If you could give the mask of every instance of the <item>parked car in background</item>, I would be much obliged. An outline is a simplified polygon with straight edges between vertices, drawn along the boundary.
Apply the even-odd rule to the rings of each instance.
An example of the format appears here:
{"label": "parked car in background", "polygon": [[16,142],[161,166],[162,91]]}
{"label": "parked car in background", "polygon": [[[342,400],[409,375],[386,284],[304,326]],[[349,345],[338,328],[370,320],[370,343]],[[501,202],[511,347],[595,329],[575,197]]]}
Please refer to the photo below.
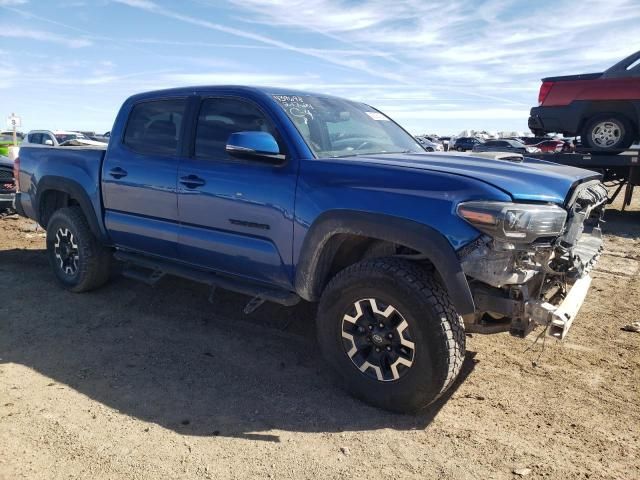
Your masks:
{"label": "parked car in background", "polygon": [[451,137],[447,136],[441,136],[443,137],[439,137],[439,141],[443,144],[443,147],[444,151],[448,151],[450,149],[451,145]]}
{"label": "parked car in background", "polygon": [[455,140],[453,147],[454,150],[462,152],[470,150],[473,150],[475,146],[484,143],[484,140],[474,137],[460,137]]}
{"label": "parked car in background", "polygon": [[426,137],[416,137],[416,140],[422,145],[425,150],[429,152],[440,151],[444,151],[444,147],[443,147],[442,143],[432,141]]}
{"label": "parked car in background", "polygon": [[528,153],[540,153],[541,149],[535,146],[527,146],[521,142],[509,139],[498,139],[494,140],[488,140],[482,143],[474,145],[473,152],[500,152],[517,153],[525,155]]}
{"label": "parked car in background", "polygon": [[572,144],[563,140],[552,139],[548,139],[535,144],[529,146],[538,148],[541,152],[546,153],[565,153],[573,151]]}
{"label": "parked car in background", "polygon": [[554,138],[550,136],[534,136],[530,137],[518,137],[508,138],[510,139],[518,141],[525,144],[526,145],[535,145],[548,140],[553,140]]}
{"label": "parked car in background", "polygon": [[16,191],[16,189],[13,170],[14,164],[7,156],[0,155],[0,211],[4,210],[8,208],[12,208]]}
{"label": "parked car in background", "polygon": [[[12,138],[13,136],[13,131],[11,130],[4,130],[0,132],[0,137],[8,137]],[[16,134],[17,139],[20,141],[24,138],[25,134],[23,132],[17,131]]]}
{"label": "parked car in background", "polygon": [[568,136],[580,136],[583,146],[595,152],[619,152],[627,148],[640,139],[640,50],[601,73],[596,73],[543,78],[538,100],[539,106],[531,109],[528,123],[531,130],[536,136],[545,133],[556,132]]}
{"label": "parked car in background", "polygon": [[76,146],[80,145],[95,146],[104,146],[106,142],[101,142],[90,139],[80,132],[68,131],[31,130],[27,135],[21,146],[34,145],[42,145],[58,147],[59,146]]}

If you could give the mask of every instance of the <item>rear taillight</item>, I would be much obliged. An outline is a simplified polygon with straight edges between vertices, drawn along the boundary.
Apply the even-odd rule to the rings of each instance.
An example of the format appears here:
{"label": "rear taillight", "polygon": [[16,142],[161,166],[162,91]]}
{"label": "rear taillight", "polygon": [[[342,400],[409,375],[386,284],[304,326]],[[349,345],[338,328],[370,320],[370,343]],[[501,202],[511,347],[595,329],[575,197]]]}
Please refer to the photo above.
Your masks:
{"label": "rear taillight", "polygon": [[19,157],[16,157],[14,161],[13,168],[13,172],[15,187],[16,191],[19,191],[19,177],[20,165],[20,161]]}
{"label": "rear taillight", "polygon": [[538,100],[538,104],[541,105],[543,104],[545,100],[552,88],[554,84],[553,82],[543,82],[540,88]]}

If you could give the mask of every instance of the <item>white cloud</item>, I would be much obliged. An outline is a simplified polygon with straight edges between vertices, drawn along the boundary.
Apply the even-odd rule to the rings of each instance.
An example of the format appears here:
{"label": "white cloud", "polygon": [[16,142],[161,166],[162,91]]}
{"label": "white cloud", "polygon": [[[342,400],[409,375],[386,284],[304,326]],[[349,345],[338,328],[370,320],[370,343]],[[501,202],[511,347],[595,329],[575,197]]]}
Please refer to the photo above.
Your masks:
{"label": "white cloud", "polygon": [[85,38],[64,36],[56,33],[46,31],[24,28],[19,26],[5,25],[0,25],[0,37],[16,38],[32,40],[61,44],[71,48],[80,48],[90,46],[94,43]]}
{"label": "white cloud", "polygon": [[303,81],[300,77],[287,75],[269,74],[264,74],[245,72],[217,72],[213,73],[171,73],[163,76],[162,79],[170,85],[226,84],[257,85],[280,86],[291,86],[293,83]]}
{"label": "white cloud", "polygon": [[427,105],[420,108],[405,109],[394,105],[381,105],[375,104],[374,106],[387,114],[391,117],[400,120],[441,119],[512,119],[521,120],[528,117],[529,111],[525,109],[492,108],[462,109],[434,109]]}
{"label": "white cloud", "polygon": [[367,73],[374,76],[388,79],[403,83],[405,81],[402,76],[390,71],[378,70],[369,66],[365,61],[354,59],[344,59],[319,49],[309,49],[302,47],[264,35],[241,29],[220,24],[167,9],[149,0],[114,0],[115,2],[127,5],[190,24],[244,38],[292,52],[320,59],[336,65]]}
{"label": "white cloud", "polygon": [[29,0],[0,0],[0,6],[14,6],[23,5],[29,2],[27,1]]}

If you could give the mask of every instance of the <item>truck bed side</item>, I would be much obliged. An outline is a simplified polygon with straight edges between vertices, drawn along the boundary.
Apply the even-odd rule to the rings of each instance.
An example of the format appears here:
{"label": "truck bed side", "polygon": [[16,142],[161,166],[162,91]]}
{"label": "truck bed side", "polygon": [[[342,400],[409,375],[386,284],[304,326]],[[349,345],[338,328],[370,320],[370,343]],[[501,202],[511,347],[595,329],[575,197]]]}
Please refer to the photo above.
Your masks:
{"label": "truck bed side", "polygon": [[20,171],[19,175],[20,191],[20,204],[24,214],[46,227],[51,211],[62,202],[68,205],[79,205],[83,210],[93,232],[104,241],[108,239],[103,221],[100,187],[101,168],[106,150],[106,147],[35,147],[27,146],[20,149]]}

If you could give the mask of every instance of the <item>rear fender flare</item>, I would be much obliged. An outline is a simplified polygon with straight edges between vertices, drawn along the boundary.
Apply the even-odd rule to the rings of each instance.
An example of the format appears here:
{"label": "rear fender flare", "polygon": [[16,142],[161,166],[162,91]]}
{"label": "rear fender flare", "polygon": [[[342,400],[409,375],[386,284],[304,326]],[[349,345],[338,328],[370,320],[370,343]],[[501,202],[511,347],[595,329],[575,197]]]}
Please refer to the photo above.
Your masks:
{"label": "rear fender flare", "polygon": [[88,194],[78,182],[63,177],[53,176],[45,176],[40,179],[37,186],[37,191],[35,201],[35,206],[36,220],[46,228],[42,221],[42,202],[44,194],[49,191],[56,191],[66,193],[78,203],[86,219],[93,234],[103,243],[108,243],[108,237],[101,227]]}
{"label": "rear fender flare", "polygon": [[462,315],[473,313],[475,309],[473,298],[456,252],[445,237],[433,228],[411,220],[371,213],[345,210],[322,213],[311,226],[304,240],[301,250],[295,277],[296,292],[303,298],[309,301],[318,301],[327,280],[327,276],[335,253],[340,244],[330,240],[341,234],[353,234],[403,245],[423,254],[433,265],[438,272],[458,313]]}

